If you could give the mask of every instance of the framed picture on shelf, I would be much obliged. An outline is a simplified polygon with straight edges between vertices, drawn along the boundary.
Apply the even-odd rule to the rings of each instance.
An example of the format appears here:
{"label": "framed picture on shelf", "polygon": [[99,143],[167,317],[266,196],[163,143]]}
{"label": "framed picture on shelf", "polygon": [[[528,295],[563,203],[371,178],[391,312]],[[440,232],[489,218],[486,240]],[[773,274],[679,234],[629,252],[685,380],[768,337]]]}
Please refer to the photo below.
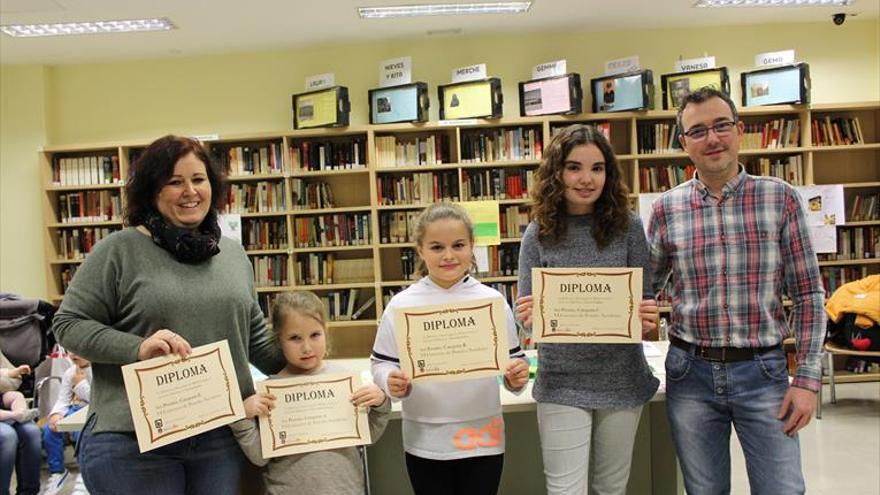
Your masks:
{"label": "framed picture on shelf", "polygon": [[303,129],[321,127],[344,127],[349,125],[350,102],[349,101],[348,88],[343,86],[334,86],[329,88],[292,95],[293,119],[294,129]]}
{"label": "framed picture on shelf", "polygon": [[686,95],[695,90],[708,86],[730,95],[730,89],[728,72],[726,67],[715,68],[666,74],[661,76],[661,84],[663,92],[663,109],[674,109],[678,108]]}
{"label": "framed picture on shelf", "polygon": [[367,92],[370,108],[370,124],[380,124],[404,122],[425,122],[428,118],[429,101],[427,84],[422,82],[417,82],[408,84],[382,88],[371,89]]}
{"label": "framed picture on shelf", "polygon": [[488,78],[482,80],[462,82],[438,86],[438,95],[440,103],[440,120],[446,120],[476,118],[496,119],[501,117],[503,112],[503,98],[500,78]]}
{"label": "framed picture on shelf", "polygon": [[576,114],[581,112],[583,95],[581,84],[580,75],[575,73],[563,74],[565,75],[532,80],[519,83],[520,111],[520,116],[536,116],[558,114]]}
{"label": "framed picture on shelf", "polygon": [[593,100],[592,108],[594,113],[603,112],[615,112],[654,109],[654,94],[653,73],[649,70],[601,77],[590,80]]}
{"label": "framed picture on shelf", "polygon": [[809,67],[807,63],[802,62],[794,64],[755,70],[741,73],[742,106],[754,106],[784,104],[804,104],[810,102],[810,78]]}

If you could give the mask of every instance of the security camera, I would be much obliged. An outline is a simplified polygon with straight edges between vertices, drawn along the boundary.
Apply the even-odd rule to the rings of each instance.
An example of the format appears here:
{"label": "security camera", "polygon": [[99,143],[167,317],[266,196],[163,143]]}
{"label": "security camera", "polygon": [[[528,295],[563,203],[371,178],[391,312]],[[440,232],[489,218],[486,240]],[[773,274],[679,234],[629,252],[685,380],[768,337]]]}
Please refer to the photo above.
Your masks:
{"label": "security camera", "polygon": [[845,13],[838,13],[832,15],[832,19],[834,24],[839,26],[840,25],[844,24],[847,14]]}

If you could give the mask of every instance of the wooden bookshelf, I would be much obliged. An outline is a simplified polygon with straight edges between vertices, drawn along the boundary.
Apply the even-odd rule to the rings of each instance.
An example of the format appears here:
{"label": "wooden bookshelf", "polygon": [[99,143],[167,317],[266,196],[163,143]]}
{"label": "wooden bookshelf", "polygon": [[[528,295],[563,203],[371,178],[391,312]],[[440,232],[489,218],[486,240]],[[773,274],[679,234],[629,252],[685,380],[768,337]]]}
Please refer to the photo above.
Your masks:
{"label": "wooden bookshelf", "polygon": [[[509,177],[535,170],[541,162],[534,145],[539,141],[542,155],[553,130],[575,123],[602,125],[608,130],[632,199],[651,188],[642,183],[642,168],[690,164],[686,153],[679,151],[652,153],[640,149],[640,129],[660,124],[674,125],[675,111],[646,111],[488,120],[414,124],[397,124],[226,135],[204,144],[216,156],[229,157],[229,149],[274,146],[275,165],[250,169],[230,166],[229,184],[244,187],[271,184],[284,188],[280,210],[242,213],[242,220],[253,239],[243,239],[249,258],[280,256],[286,264],[287,285],[258,287],[261,304],[268,304],[276,293],[294,289],[310,289],[321,295],[356,290],[356,307],[375,299],[357,321],[335,320],[329,324],[335,357],[363,357],[369,354],[388,290],[398,290],[414,282],[406,278],[401,263],[415,247],[410,239],[382,243],[382,218],[418,211],[435,198],[427,197],[416,204],[382,204],[379,200],[378,182],[425,173],[450,174],[460,198],[467,177],[490,174],[488,191],[499,203],[499,215],[511,208],[527,213],[529,199],[495,191],[495,177]],[[789,105],[739,109],[743,121],[756,126],[782,119],[799,123],[796,146],[741,150],[744,159],[800,157],[805,184],[844,184],[849,208],[854,195],[880,192],[880,101],[848,104],[797,106]],[[63,296],[66,278],[71,277],[85,254],[63,249],[61,241],[85,235],[86,229],[122,229],[121,217],[99,221],[63,222],[59,210],[59,196],[89,192],[118,194],[124,204],[124,185],[132,160],[150,141],[136,141],[47,147],[38,154],[44,198],[44,223],[49,299],[58,302]],[[370,236],[366,243],[352,245],[297,247],[297,221],[330,215],[365,215]],[[322,284],[296,284],[296,262],[330,254],[340,260],[359,260],[373,275],[369,281]],[[119,179],[116,183],[59,184],[53,178],[53,165],[61,158],[77,158],[90,156],[110,156],[117,162]],[[858,118],[865,142],[855,144],[822,146],[812,141],[811,121],[825,119]],[[526,130],[529,139],[477,159],[472,152],[489,145],[486,136],[518,135],[518,130]],[[867,273],[880,273],[880,259],[823,261],[822,269],[852,269]],[[332,206],[315,208],[299,203],[297,191],[319,190],[324,183],[332,192]],[[478,278],[513,295],[517,280],[516,275],[486,274]],[[321,159],[303,167],[305,143],[309,152],[320,145],[333,148],[334,156],[324,155],[324,163],[337,168],[320,168]],[[502,240],[501,248],[517,248],[522,232],[512,231]],[[843,228],[878,228],[880,220],[861,220]],[[435,148],[428,154],[424,145],[417,156],[412,149],[432,137]],[[405,151],[387,147],[410,144],[409,155]],[[261,244],[268,231],[273,234],[274,242]]]}

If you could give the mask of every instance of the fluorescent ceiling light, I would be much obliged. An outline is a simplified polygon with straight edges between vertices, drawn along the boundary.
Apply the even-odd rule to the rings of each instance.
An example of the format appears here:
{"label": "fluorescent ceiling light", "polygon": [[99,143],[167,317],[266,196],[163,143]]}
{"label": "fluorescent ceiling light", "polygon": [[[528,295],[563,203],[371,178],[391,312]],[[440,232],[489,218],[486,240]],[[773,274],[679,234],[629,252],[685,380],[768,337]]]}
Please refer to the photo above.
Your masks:
{"label": "fluorescent ceiling light", "polygon": [[361,18],[370,19],[381,18],[425,16],[451,15],[490,14],[526,13],[532,4],[529,0],[525,2],[504,2],[482,3],[404,5],[383,7],[359,7],[358,11]]}
{"label": "fluorescent ceiling light", "polygon": [[60,23],[34,24],[4,25],[0,26],[0,30],[11,37],[35,37],[111,33],[158,31],[170,30],[176,28],[168,18],[153,18],[151,19],[117,20],[105,21]]}
{"label": "fluorescent ceiling light", "polygon": [[856,0],[699,0],[692,5],[695,7],[807,7],[838,6],[848,6],[853,4]]}

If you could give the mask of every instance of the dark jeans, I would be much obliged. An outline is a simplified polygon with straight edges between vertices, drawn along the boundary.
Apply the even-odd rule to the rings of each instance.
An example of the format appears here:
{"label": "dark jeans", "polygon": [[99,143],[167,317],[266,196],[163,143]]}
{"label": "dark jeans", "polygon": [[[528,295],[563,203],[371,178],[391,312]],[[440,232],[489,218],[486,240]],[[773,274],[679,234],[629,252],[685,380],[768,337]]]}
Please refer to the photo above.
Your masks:
{"label": "dark jeans", "polygon": [[223,427],[143,453],[139,452],[138,444],[134,433],[106,432],[92,433],[94,422],[92,417],[86,424],[80,437],[78,458],[84,482],[91,495],[111,495],[116,494],[137,495],[238,495],[244,459],[243,454],[228,427]]}
{"label": "dark jeans", "polygon": [[6,422],[0,421],[0,494],[8,495],[10,487],[13,470],[16,474],[18,495],[36,495],[40,489],[40,473],[41,451],[39,427],[32,421],[21,423],[13,421]]}
{"label": "dark jeans", "polygon": [[503,467],[503,454],[451,460],[435,460],[422,458],[406,453],[406,466],[413,489],[416,495],[496,495],[499,486]]}

